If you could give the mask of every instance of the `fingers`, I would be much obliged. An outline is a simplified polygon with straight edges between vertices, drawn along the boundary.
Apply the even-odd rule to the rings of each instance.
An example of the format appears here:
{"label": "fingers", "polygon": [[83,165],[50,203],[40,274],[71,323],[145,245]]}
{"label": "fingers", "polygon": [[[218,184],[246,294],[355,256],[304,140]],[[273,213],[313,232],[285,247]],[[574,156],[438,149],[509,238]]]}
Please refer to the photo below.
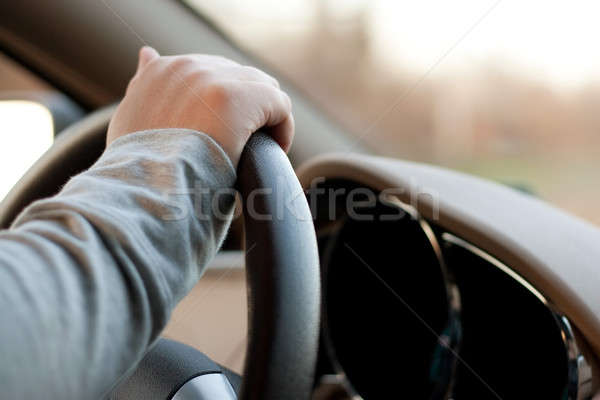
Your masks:
{"label": "fingers", "polygon": [[278,89],[272,89],[268,91],[270,97],[270,101],[265,102],[271,106],[265,106],[265,119],[262,125],[266,127],[268,132],[277,142],[285,152],[288,152],[293,140],[295,125],[293,116],[291,110],[292,107],[290,98],[286,93]]}
{"label": "fingers", "polygon": [[[136,73],[128,85],[122,108],[130,111],[122,116],[119,125],[115,122],[109,132],[112,139],[126,132],[159,127],[178,127],[198,130],[207,133],[221,145],[236,166],[249,135],[260,129],[270,133],[285,152],[289,150],[294,134],[294,119],[291,113],[291,101],[287,94],[282,91],[276,79],[256,68],[241,65],[234,61],[217,56],[195,54],[176,56],[161,56],[153,47],[145,46],[140,49]],[[161,96],[154,95],[161,92]]]}
{"label": "fingers", "polygon": [[273,86],[278,89],[280,88],[279,82],[274,78],[268,74],[262,71],[257,68],[250,66],[240,66],[238,74],[239,74],[239,78],[244,80],[251,81],[264,82],[269,84]]}
{"label": "fingers", "polygon": [[289,152],[294,137],[295,131],[295,123],[294,119],[293,114],[290,113],[287,118],[282,121],[276,125],[268,128],[268,132],[286,153]]}

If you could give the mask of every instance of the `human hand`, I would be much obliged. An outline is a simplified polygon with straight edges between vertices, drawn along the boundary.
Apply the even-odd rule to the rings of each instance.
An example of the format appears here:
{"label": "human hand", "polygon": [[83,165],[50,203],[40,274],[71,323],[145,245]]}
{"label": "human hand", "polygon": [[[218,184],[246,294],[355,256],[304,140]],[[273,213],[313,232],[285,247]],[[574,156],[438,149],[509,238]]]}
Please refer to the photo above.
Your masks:
{"label": "human hand", "polygon": [[129,84],[125,95],[109,124],[107,139],[107,145],[119,137],[137,131],[164,128],[184,128],[197,130],[206,133],[219,143],[236,167],[243,149],[250,135],[264,126],[285,151],[289,150],[294,134],[294,122],[291,110],[291,101],[287,94],[281,90],[276,80],[258,69],[242,65],[218,56],[204,55],[160,56],[153,48],[143,47],[140,51],[137,71]]}

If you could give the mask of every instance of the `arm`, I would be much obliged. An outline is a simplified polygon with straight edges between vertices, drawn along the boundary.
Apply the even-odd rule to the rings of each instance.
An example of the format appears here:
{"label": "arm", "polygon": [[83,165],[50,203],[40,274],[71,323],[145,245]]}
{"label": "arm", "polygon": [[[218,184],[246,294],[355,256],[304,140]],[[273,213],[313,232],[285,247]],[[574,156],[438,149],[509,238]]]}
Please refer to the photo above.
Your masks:
{"label": "arm", "polygon": [[[227,229],[233,205],[233,196],[222,193],[224,189],[231,189],[235,179],[235,166],[247,137],[263,125],[269,125],[269,119],[256,119],[222,117],[235,114],[231,108],[235,98],[251,98],[255,105],[244,108],[253,115],[273,104],[273,97],[248,91],[256,85],[240,78],[235,89],[220,90],[232,79],[221,68],[200,57],[198,62],[177,58],[159,58],[156,54],[143,49],[138,70],[109,128],[107,150],[93,167],[72,179],[57,196],[34,203],[21,214],[11,229],[0,233],[0,380],[4,397],[60,399],[99,398],[110,390],[121,376],[136,365],[164,327],[174,306],[189,290],[201,275],[203,267],[217,250]],[[198,102],[220,113],[211,124]],[[187,117],[180,113],[176,121],[166,119],[187,106],[195,112]],[[206,208],[220,190],[218,214]],[[227,64],[238,76],[245,67]],[[152,92],[161,94],[160,101],[147,101]],[[240,130],[239,135],[219,128],[225,125]],[[193,214],[199,203],[204,212],[200,218]],[[211,69],[209,86],[206,80],[207,63]],[[291,141],[291,132],[286,128],[283,137]],[[285,108],[279,113],[287,119]],[[136,107],[145,111],[136,115]],[[184,87],[175,83],[183,79]]]}
{"label": "arm", "polygon": [[[0,303],[2,308],[0,330],[1,382],[6,398],[40,398],[57,399],[98,398],[140,358],[165,325],[173,308],[199,278],[201,268],[216,251],[227,228],[228,220],[208,219],[203,221],[186,212],[193,210],[193,195],[180,195],[195,187],[214,190],[233,186],[234,170],[223,151],[207,136],[196,132],[172,130],[142,132],[125,136],[114,143],[90,170],[72,179],[56,197],[35,203],[22,213],[11,230],[0,233]],[[233,202],[226,198],[223,209],[231,210]]]}

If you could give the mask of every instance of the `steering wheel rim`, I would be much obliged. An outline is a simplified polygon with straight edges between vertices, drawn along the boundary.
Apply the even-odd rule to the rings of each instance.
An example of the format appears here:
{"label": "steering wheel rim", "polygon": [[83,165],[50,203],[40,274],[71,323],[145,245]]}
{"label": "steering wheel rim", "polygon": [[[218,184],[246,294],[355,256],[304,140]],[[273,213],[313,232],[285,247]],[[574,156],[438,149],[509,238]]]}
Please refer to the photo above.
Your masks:
{"label": "steering wheel rim", "polygon": [[[248,343],[240,399],[246,400],[309,399],[312,389],[318,349],[320,316],[320,282],[318,248],[311,214],[302,189],[288,158],[277,144],[267,134],[257,133],[251,137],[241,157],[236,185],[242,196],[246,237],[246,269],[248,293]],[[114,105],[91,114],[60,134],[52,147],[32,166],[0,204],[0,228],[8,228],[20,211],[35,200],[55,194],[71,176],[91,166],[103,151],[106,131]]]}

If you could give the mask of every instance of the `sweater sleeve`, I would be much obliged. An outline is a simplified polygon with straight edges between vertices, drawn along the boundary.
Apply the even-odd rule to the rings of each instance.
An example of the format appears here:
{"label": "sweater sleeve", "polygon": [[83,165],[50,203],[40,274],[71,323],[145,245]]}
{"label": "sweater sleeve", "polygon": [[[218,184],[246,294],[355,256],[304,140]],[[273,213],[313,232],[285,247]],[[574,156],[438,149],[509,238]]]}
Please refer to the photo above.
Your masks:
{"label": "sweater sleeve", "polygon": [[235,171],[226,154],[209,136],[196,131],[179,129],[162,129],[129,134],[114,141],[90,169],[72,178],[56,196],[36,202],[23,211],[9,230],[0,232],[0,385],[3,398],[24,399],[86,399],[101,398],[140,360],[166,324],[175,305],[191,289],[222,242],[233,212]]}

